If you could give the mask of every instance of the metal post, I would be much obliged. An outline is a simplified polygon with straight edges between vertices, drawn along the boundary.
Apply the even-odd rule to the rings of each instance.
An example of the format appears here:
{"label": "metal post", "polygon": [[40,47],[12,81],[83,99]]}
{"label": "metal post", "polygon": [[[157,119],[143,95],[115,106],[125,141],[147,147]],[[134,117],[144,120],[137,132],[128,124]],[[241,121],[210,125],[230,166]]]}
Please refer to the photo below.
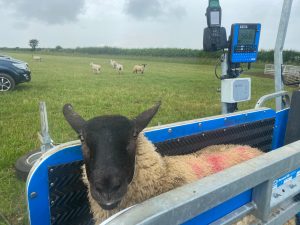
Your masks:
{"label": "metal post", "polygon": [[[281,77],[281,73],[283,62],[282,53],[286,35],[292,4],[293,0],[284,0],[283,6],[282,8],[281,17],[278,30],[275,47],[274,53],[274,57],[275,77],[275,92],[278,92],[283,90],[283,86]],[[277,111],[282,109],[283,107],[282,101],[282,97],[277,97],[276,100],[276,109]]]}
{"label": "metal post", "polygon": [[[224,53],[222,57],[222,61],[221,65],[222,75],[221,77],[227,76],[228,70],[228,53],[226,53],[228,52]],[[227,114],[228,112],[228,106],[227,104],[229,103],[221,102],[222,112],[222,114]],[[221,90],[221,97],[223,93],[222,92],[222,87]],[[222,86],[222,81],[221,84]]]}
{"label": "metal post", "polygon": [[266,181],[254,188],[253,193],[253,200],[256,204],[257,208],[255,211],[254,215],[258,218],[264,222],[267,222],[270,214],[271,213],[271,209],[270,205],[272,192],[273,182],[275,180],[269,179],[271,180]]}
{"label": "metal post", "polygon": [[52,141],[50,136],[49,133],[48,123],[46,106],[45,102],[40,102],[39,106],[41,123],[41,133],[38,133],[39,138],[41,142],[41,148],[40,146],[41,152],[44,152],[53,147]]}

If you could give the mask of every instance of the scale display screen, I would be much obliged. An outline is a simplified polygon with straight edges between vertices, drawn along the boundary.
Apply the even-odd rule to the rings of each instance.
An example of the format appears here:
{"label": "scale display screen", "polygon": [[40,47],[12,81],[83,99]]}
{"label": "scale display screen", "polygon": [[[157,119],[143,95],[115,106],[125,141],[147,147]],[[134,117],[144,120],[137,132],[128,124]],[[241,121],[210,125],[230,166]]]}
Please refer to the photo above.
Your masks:
{"label": "scale display screen", "polygon": [[233,24],[231,28],[230,49],[230,61],[233,63],[248,63],[255,62],[257,59],[259,39],[260,37],[261,25],[259,24]]}
{"label": "scale display screen", "polygon": [[256,31],[255,29],[241,29],[239,30],[238,41],[238,45],[253,45],[255,41]]}

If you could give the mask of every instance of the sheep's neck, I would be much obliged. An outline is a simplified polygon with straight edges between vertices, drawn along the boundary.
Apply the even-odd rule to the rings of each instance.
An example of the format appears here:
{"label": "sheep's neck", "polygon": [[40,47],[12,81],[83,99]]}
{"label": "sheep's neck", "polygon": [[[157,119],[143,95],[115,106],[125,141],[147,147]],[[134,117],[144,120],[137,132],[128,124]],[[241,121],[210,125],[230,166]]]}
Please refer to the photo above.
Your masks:
{"label": "sheep's neck", "polygon": [[[162,156],[155,151],[155,147],[145,136],[141,134],[137,140],[136,158],[135,167],[135,173],[132,181],[128,187],[128,191],[123,200],[124,206],[128,207],[128,206],[145,200],[168,190],[163,190],[166,185],[161,185],[165,182],[166,172],[166,166]],[[139,191],[137,194],[137,189]]]}

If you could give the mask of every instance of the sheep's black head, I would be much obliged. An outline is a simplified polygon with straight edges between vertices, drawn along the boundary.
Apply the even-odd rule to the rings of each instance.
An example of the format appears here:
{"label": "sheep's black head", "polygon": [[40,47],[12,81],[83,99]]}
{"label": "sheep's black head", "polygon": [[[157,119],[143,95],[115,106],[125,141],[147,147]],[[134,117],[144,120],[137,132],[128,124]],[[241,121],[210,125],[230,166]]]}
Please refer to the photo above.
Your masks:
{"label": "sheep's black head", "polygon": [[99,116],[87,121],[75,112],[70,104],[64,105],[63,110],[64,116],[71,126],[79,135],[81,141],[84,160],[86,168],[87,177],[90,185],[90,191],[92,196],[103,209],[110,210],[118,206],[118,205],[126,193],[128,185],[131,181],[134,174],[136,147],[136,140],[139,133],[146,127],[158,110],[160,102],[153,107],[139,114],[135,119],[131,120],[123,116]]}

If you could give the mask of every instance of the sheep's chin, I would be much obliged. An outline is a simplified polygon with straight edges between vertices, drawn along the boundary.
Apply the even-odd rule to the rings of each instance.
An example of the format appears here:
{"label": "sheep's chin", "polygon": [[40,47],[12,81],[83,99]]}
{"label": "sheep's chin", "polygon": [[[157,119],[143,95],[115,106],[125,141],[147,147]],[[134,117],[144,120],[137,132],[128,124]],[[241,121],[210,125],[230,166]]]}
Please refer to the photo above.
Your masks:
{"label": "sheep's chin", "polygon": [[107,210],[111,210],[117,207],[119,204],[121,200],[118,200],[120,201],[105,203],[105,204],[98,202],[98,203],[102,209]]}

